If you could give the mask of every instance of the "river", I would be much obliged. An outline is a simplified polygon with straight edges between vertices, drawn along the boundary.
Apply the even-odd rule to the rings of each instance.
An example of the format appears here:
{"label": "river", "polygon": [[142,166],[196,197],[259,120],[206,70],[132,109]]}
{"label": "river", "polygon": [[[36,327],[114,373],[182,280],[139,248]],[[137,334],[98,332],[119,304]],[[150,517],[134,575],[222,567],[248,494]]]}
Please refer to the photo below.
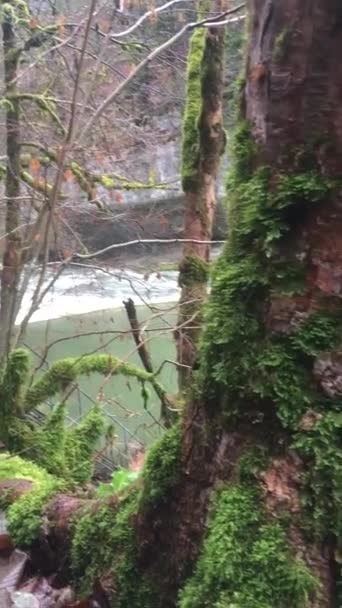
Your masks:
{"label": "river", "polygon": [[[94,268],[71,268],[64,271],[33,316],[28,328],[24,344],[33,351],[33,362],[35,366],[46,356],[44,367],[59,358],[97,352],[107,352],[140,366],[140,360],[136,353],[122,301],[130,297],[138,307],[139,320],[143,322],[152,358],[156,369],[166,360],[175,360],[175,348],[172,332],[177,316],[177,303],[179,296],[176,272],[168,271],[144,276],[139,272]],[[163,431],[159,423],[159,403],[152,391],[146,411],[143,406],[139,384],[133,379],[128,382],[124,377],[116,376],[107,381],[98,375],[94,374],[80,380],[79,387],[69,399],[70,424],[80,419],[95,401],[100,402],[110,422],[114,422],[116,437],[111,456],[116,457],[126,452],[128,444],[135,442],[149,443]],[[173,365],[166,363],[159,378],[169,392],[176,390],[176,371]],[[27,309],[34,289],[34,280],[30,284],[17,322],[21,320]],[[46,279],[50,280],[53,275],[52,269]]]}

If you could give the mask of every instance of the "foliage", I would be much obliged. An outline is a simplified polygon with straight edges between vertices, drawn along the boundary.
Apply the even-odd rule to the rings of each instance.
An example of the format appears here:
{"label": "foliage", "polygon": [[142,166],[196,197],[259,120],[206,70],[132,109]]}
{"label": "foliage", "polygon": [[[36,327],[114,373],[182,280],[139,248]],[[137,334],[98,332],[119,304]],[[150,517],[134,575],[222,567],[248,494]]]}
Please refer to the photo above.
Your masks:
{"label": "foliage", "polygon": [[112,473],[111,481],[108,483],[100,483],[97,489],[96,493],[99,498],[103,498],[111,495],[120,493],[123,490],[127,488],[138,479],[140,475],[140,471],[132,471],[128,469],[120,468]]}
{"label": "foliage", "polygon": [[155,503],[164,500],[168,491],[177,481],[180,473],[181,461],[181,434],[179,424],[175,424],[172,428],[167,431],[160,440],[153,444],[149,451],[143,471],[143,478],[144,484],[142,500],[147,503]]}
{"label": "foliage", "polygon": [[269,521],[266,515],[258,505],[261,499],[252,489],[242,486],[233,486],[221,489],[217,492],[201,555],[196,565],[194,573],[181,592],[179,602],[179,608],[231,607],[236,608],[304,608],[308,605],[311,593],[317,589],[317,582],[307,569],[302,561],[293,556],[286,540],[286,532],[276,520]]}

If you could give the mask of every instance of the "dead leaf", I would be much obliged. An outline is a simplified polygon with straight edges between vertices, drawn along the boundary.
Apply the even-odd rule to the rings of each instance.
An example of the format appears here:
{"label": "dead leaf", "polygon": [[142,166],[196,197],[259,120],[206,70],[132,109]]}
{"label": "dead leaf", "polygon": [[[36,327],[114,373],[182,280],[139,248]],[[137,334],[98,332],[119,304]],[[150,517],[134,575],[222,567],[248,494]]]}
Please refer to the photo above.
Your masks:
{"label": "dead leaf", "polygon": [[65,30],[65,16],[63,15],[59,15],[57,18],[56,23],[58,30],[59,36],[62,37],[64,36]]}
{"label": "dead leaf", "polygon": [[39,174],[41,166],[39,159],[35,158],[32,158],[30,162],[30,168],[32,173],[36,175]]}

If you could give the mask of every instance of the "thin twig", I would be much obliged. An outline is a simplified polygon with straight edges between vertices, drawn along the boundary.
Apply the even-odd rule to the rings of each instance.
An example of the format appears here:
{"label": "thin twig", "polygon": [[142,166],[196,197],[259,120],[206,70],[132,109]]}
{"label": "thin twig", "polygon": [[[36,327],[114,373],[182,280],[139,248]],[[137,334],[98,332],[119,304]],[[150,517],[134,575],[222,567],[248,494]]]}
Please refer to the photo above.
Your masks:
{"label": "thin twig", "polygon": [[91,259],[102,255],[114,250],[128,247],[139,244],[172,244],[183,243],[209,245],[223,244],[227,241],[223,240],[216,240],[210,241],[191,239],[186,239],[176,238],[174,239],[138,239],[126,242],[113,244],[95,252],[87,254],[74,253],[71,259],[83,259],[81,260]]}

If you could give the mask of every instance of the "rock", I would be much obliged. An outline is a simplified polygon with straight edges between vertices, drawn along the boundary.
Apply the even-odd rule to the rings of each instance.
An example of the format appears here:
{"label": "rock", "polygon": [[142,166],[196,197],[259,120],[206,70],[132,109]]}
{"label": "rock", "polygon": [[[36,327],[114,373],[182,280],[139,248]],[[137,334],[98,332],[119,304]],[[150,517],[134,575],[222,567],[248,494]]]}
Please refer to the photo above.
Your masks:
{"label": "rock", "polygon": [[38,600],[35,598],[33,594],[29,593],[18,592],[14,592],[13,594],[12,592],[11,598],[13,602],[13,608],[40,608]]}

